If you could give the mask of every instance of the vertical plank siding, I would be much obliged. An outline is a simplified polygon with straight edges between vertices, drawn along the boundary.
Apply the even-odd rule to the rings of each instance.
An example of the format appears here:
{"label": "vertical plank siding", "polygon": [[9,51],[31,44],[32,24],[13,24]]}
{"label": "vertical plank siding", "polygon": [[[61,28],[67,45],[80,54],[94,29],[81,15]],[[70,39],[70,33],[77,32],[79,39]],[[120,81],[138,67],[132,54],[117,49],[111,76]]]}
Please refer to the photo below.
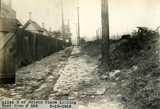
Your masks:
{"label": "vertical plank siding", "polygon": [[[65,43],[63,41],[49,36],[45,36],[40,34],[33,33],[20,28],[15,27],[16,28],[13,32],[10,25],[6,26],[1,23],[0,26],[0,83],[6,84],[10,84],[15,83],[15,73],[16,69],[29,64],[37,60],[39,60],[46,56],[63,49],[65,47],[63,46]],[[13,28],[14,29],[14,26],[12,26]],[[6,27],[6,28],[3,27],[7,26]]]}
{"label": "vertical plank siding", "polygon": [[31,33],[31,32],[23,30],[24,29],[20,29],[16,32],[17,44],[18,44],[17,48],[18,60],[19,60],[18,62],[19,66],[23,66],[29,64],[33,62],[49,55],[63,49],[63,44],[64,44],[62,40],[56,39],[48,36],[44,36],[40,34]]}

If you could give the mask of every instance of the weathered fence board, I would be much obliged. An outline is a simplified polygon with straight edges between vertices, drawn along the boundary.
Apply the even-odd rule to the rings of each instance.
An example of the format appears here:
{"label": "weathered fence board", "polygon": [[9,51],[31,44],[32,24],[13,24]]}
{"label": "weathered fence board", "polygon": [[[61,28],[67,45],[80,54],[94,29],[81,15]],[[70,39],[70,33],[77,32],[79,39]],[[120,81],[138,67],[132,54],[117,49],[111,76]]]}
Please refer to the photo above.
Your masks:
{"label": "weathered fence board", "polygon": [[67,44],[61,40],[47,36],[43,36],[43,35],[30,32],[20,28],[18,28],[18,25],[17,20],[12,21],[10,18],[8,21],[9,22],[2,20],[0,20],[0,50],[0,83],[14,83],[15,81],[15,70],[20,67],[23,66],[27,65],[37,60],[41,59],[46,56],[50,55],[50,54],[58,51],[64,48],[64,45],[69,45]]}

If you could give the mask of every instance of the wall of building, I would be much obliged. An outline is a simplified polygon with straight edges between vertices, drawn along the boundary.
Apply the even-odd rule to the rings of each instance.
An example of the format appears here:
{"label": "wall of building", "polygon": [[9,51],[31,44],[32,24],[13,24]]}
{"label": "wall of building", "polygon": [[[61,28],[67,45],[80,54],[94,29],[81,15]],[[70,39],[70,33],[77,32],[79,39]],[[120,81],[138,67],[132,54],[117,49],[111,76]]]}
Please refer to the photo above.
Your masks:
{"label": "wall of building", "polygon": [[16,11],[11,8],[11,5],[4,2],[2,2],[1,7],[1,15],[2,17],[11,18],[16,18]]}

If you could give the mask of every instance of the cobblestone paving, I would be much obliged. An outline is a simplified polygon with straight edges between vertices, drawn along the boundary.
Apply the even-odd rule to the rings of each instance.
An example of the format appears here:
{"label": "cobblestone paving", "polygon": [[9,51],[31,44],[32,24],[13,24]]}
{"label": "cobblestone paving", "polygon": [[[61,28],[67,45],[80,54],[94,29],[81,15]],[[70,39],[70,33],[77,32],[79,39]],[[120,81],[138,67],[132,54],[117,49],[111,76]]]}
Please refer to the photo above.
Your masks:
{"label": "cobblestone paving", "polygon": [[29,99],[44,100],[67,99],[72,99],[76,100],[79,104],[77,108],[73,108],[76,109],[122,109],[122,106],[120,102],[113,99],[111,98],[116,98],[111,95],[112,97],[108,97],[108,93],[106,96],[106,90],[112,87],[114,87],[117,85],[114,83],[110,83],[103,81],[100,80],[97,74],[97,71],[99,55],[93,56],[89,55],[91,50],[87,51],[83,51],[82,49],[78,47],[74,47],[74,48],[71,47],[66,49],[52,55],[21,69],[16,72],[17,76],[16,75],[17,79],[16,85],[12,85],[2,86],[0,88],[0,99],[17,99],[24,100]]}
{"label": "cobblestone paving", "polygon": [[64,69],[61,73],[61,75],[59,79],[58,79],[56,84],[55,85],[54,90],[60,93],[61,94],[71,94],[72,96],[72,92],[78,91],[78,92],[83,89],[83,88],[87,86],[87,87],[95,84],[98,83],[98,78],[96,74],[97,69],[96,71],[98,60],[99,59],[93,58],[90,56],[81,51],[81,48],[77,48],[75,47],[71,55],[68,60],[67,64],[64,68]]}
{"label": "cobblestone paving", "polygon": [[54,87],[54,92],[55,90],[57,95],[58,94],[62,96],[68,96],[69,99],[74,99],[78,101],[79,105],[77,109],[122,109],[123,107],[121,103],[120,103],[115,95],[109,94],[107,92],[108,89],[113,89],[117,84],[113,82],[107,82],[100,79],[97,73],[98,69],[99,60],[99,53],[97,53],[96,48],[86,49],[88,50],[83,50],[82,48],[74,47],[74,48],[70,56],[66,65],[62,71],[61,70],[61,74]]}

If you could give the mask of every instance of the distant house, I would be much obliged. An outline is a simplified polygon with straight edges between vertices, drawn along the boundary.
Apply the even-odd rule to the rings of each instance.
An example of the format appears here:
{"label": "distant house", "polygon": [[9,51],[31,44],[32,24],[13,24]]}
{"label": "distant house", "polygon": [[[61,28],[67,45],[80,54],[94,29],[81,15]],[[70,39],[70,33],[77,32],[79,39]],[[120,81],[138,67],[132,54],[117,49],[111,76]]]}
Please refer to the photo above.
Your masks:
{"label": "distant house", "polygon": [[42,28],[42,35],[46,36],[50,36],[49,32],[44,28]]}
{"label": "distant house", "polygon": [[64,25],[64,37],[61,31],[60,30],[54,31],[49,33],[51,37],[61,40],[63,40],[63,38],[66,42],[70,42],[71,44],[71,40],[72,32],[71,34],[69,25]]}
{"label": "distant house", "polygon": [[22,28],[27,31],[29,31],[33,33],[42,34],[44,30],[41,28],[39,24],[34,21],[30,20],[28,20],[24,25]]}
{"label": "distant house", "polygon": [[61,32],[59,31],[52,31],[54,32],[49,32],[49,33],[52,38],[56,38],[61,37]]}
{"label": "distant house", "polygon": [[49,32],[44,28],[40,28],[42,27],[36,22],[30,19],[24,24],[24,26],[22,28],[27,31],[29,31],[33,33],[40,34],[46,36],[50,36]]}

